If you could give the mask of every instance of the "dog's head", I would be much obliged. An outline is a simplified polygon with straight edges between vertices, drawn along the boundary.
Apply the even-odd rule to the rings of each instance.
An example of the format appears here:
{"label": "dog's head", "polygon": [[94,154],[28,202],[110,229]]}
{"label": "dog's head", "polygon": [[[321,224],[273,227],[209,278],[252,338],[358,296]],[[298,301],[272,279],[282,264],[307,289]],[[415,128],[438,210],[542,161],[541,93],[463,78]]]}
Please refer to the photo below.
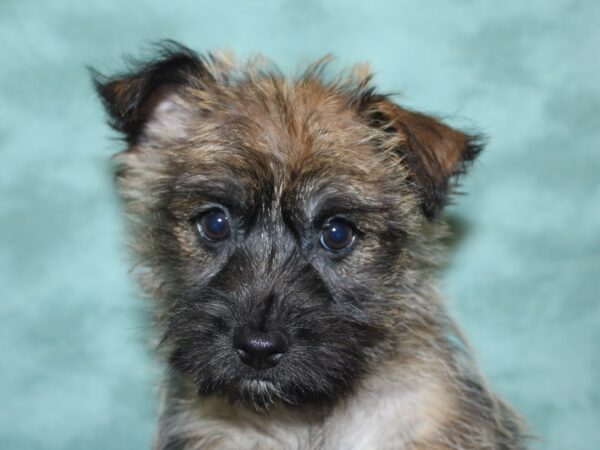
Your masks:
{"label": "dog's head", "polygon": [[117,181],[132,221],[134,247],[144,272],[144,284],[157,301],[158,316],[172,368],[196,382],[200,394],[217,394],[262,405],[279,401],[296,405],[332,399],[351,387],[357,378],[402,348],[402,337],[432,325],[428,319],[432,309],[415,293],[427,279],[431,267],[437,215],[445,203],[455,175],[460,174],[480,149],[478,142],[428,116],[403,109],[369,87],[369,77],[356,72],[325,82],[318,63],[297,78],[289,79],[257,63],[237,66],[225,57],[202,57],[172,42],[163,46],[160,57],[128,73],[109,78],[96,76],[96,87],[107,109],[113,126],[124,134],[129,147],[117,156]]}

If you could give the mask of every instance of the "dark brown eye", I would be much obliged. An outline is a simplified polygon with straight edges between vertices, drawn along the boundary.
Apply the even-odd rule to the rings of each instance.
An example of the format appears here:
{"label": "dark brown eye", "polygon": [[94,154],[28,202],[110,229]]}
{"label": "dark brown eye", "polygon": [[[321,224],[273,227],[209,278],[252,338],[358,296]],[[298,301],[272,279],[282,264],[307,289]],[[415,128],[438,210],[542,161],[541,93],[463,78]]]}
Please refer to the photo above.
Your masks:
{"label": "dark brown eye", "polygon": [[211,241],[219,241],[228,238],[230,234],[230,227],[228,218],[225,212],[219,209],[213,209],[203,214],[196,223],[201,234],[201,235]]}
{"label": "dark brown eye", "polygon": [[321,233],[320,242],[325,249],[332,252],[339,252],[351,246],[355,239],[355,233],[353,228],[347,223],[342,220],[333,220],[326,225]]}

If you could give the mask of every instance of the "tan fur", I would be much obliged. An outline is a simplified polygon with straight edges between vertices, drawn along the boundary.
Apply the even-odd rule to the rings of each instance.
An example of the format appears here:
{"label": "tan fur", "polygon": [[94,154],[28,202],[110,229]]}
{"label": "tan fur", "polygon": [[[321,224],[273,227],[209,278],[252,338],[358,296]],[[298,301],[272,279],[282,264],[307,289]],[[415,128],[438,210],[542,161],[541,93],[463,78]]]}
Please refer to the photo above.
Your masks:
{"label": "tan fur", "polygon": [[[215,396],[198,396],[192,381],[179,374],[171,374],[165,383],[161,419],[154,450],[524,450],[523,429],[517,416],[488,388],[470,356],[470,351],[435,291],[433,277],[440,258],[439,239],[447,231],[437,216],[451,187],[451,177],[462,172],[465,164],[476,156],[471,137],[432,118],[400,107],[385,97],[370,93],[368,71],[363,65],[329,81],[322,74],[326,60],[317,62],[298,78],[284,78],[260,58],[242,65],[230,57],[211,56],[205,60],[202,74],[186,73],[186,84],[162,86],[139,110],[145,121],[128,148],[117,156],[119,188],[131,218],[135,252],[145,292],[157,300],[157,323],[160,329],[168,318],[173,300],[167,294],[182,281],[164,267],[160,255],[165,252],[156,236],[166,226],[179,260],[200,271],[211,264],[211,255],[200,247],[189,221],[196,207],[195,188],[215,180],[234,178],[243,187],[238,199],[250,204],[251,194],[272,183],[272,202],[264,206],[274,221],[287,202],[303,203],[318,191],[326,194],[333,186],[365,201],[379,220],[364,220],[364,238],[352,256],[363,265],[375,264],[382,245],[374,237],[386,232],[382,223],[393,224],[407,235],[391,261],[380,288],[393,305],[378,325],[388,333],[387,341],[371,354],[366,374],[341,398],[327,406],[296,408],[276,403],[265,409],[252,409]],[[118,103],[136,89],[140,76],[110,81],[100,91],[123,117],[129,111]],[[356,272],[354,265],[339,264],[337,276],[343,277]],[[275,388],[255,379],[249,388],[270,393]],[[368,284],[367,274],[357,273],[355,281]],[[308,212],[314,205],[303,205]]]}

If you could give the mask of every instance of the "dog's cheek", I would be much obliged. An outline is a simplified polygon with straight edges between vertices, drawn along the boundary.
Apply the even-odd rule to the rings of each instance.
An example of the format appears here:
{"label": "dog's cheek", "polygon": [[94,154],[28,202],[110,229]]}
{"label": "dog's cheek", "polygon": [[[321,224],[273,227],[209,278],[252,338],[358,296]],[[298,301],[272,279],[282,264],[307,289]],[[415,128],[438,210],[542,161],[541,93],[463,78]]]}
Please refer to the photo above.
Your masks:
{"label": "dog's cheek", "polygon": [[235,376],[236,361],[230,349],[230,341],[229,337],[231,324],[221,306],[198,300],[194,301],[190,300],[182,301],[183,305],[173,307],[169,313],[171,317],[165,339],[169,344],[171,351],[170,361],[172,367],[188,375],[197,382],[199,390],[207,392],[211,385],[213,390],[217,388],[215,379],[222,383]]}
{"label": "dog's cheek", "polygon": [[164,270],[169,272],[169,279],[178,281],[172,296],[179,297],[188,290],[197,288],[206,285],[219,270],[226,260],[226,252],[207,249],[202,243],[193,223],[189,221],[178,220],[171,223],[169,232],[165,232],[160,239],[161,257],[158,261],[164,266]]}
{"label": "dog's cheek", "polygon": [[308,403],[316,401],[326,401],[334,398],[342,392],[349,388],[361,367],[360,360],[353,356],[357,353],[346,345],[333,344],[331,340],[325,338],[310,345],[297,347],[286,365],[280,372],[281,376],[277,380],[282,388],[282,393],[286,396],[292,398],[298,403]]}
{"label": "dog's cheek", "polygon": [[[346,276],[337,274],[334,291],[335,305],[335,317],[338,321],[338,326],[332,324],[332,329],[340,329],[340,341],[345,347],[345,353],[357,358],[361,364],[367,364],[372,356],[383,352],[389,347],[390,333],[390,318],[397,315],[399,306],[396,297],[401,277],[390,277],[390,269],[393,263],[389,259],[395,259],[396,255],[385,255],[383,249],[379,255],[370,255],[368,262],[361,258],[355,263],[353,268],[348,270]],[[351,335],[352,339],[346,337]]]}

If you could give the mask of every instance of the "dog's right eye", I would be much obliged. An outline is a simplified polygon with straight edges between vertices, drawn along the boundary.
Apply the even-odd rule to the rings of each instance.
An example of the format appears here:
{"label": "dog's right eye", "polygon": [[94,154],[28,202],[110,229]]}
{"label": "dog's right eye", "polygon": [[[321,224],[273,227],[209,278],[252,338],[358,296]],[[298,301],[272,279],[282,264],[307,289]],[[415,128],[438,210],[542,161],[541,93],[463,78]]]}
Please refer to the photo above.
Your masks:
{"label": "dog's right eye", "polygon": [[226,239],[230,236],[230,228],[228,216],[222,209],[213,209],[201,215],[196,221],[198,229],[202,237],[203,237],[210,241],[220,241]]}

